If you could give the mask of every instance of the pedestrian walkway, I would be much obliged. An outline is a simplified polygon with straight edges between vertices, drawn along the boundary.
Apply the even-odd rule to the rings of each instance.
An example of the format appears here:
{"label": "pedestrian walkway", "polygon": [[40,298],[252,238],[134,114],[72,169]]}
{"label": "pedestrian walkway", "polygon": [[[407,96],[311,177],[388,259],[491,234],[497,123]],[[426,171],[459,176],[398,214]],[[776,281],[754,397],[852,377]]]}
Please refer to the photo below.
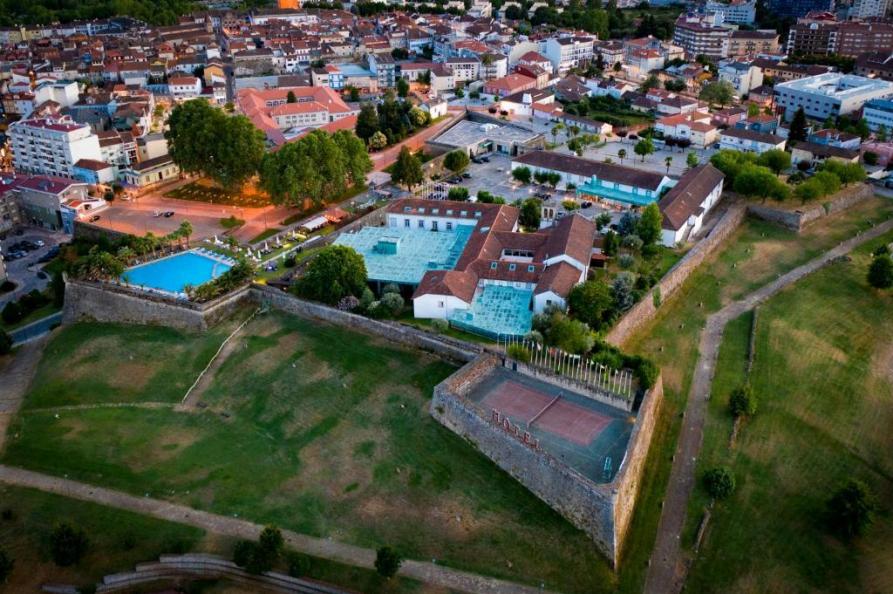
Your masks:
{"label": "pedestrian walkway", "polygon": [[[17,468],[0,465],[0,482],[10,485],[35,489],[45,492],[99,504],[200,528],[213,533],[241,539],[257,539],[264,526],[249,521],[202,511],[148,497],[140,497],[117,491]],[[477,594],[550,594],[545,590],[478,575],[431,563],[408,560],[401,565],[398,575],[452,590]],[[375,551],[327,539],[315,538],[283,529],[282,533],[287,547],[309,555],[369,569],[374,567]]]}
{"label": "pedestrian walkway", "polygon": [[863,244],[893,229],[892,219],[852,238],[801,266],[790,271],[738,301],[729,304],[709,317],[700,338],[699,357],[694,374],[661,514],[655,547],[652,553],[645,586],[645,594],[676,594],[682,590],[688,567],[681,547],[681,536],[685,523],[689,499],[696,480],[695,471],[703,437],[704,419],[724,330],[727,324],[789,286]]}

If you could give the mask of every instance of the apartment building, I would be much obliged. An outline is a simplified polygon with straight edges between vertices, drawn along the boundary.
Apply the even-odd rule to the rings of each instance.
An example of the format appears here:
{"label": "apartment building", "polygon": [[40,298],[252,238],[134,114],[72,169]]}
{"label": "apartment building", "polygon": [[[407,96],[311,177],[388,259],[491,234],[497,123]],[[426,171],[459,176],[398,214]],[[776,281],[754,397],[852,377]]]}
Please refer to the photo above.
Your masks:
{"label": "apartment building", "polygon": [[710,0],[706,3],[705,10],[708,13],[713,13],[722,15],[723,22],[728,23],[751,25],[755,22],[756,0],[734,0],[727,3]]}
{"label": "apartment building", "polygon": [[854,0],[853,4],[849,11],[849,18],[854,19],[864,19],[874,17],[884,17],[889,7],[889,0]]}
{"label": "apartment building", "polygon": [[886,81],[832,72],[817,76],[776,84],[775,89],[776,104],[785,109],[785,119],[790,120],[798,108],[802,107],[807,116],[819,120],[855,112],[862,108],[864,104],[873,99],[887,98],[893,95],[893,83]]}
{"label": "apartment building", "polygon": [[476,57],[450,57],[443,63],[452,73],[455,83],[463,83],[475,81],[480,79],[481,61]]}
{"label": "apartment building", "polygon": [[568,70],[586,65],[593,59],[594,43],[594,38],[580,37],[547,38],[543,48],[543,54],[549,59],[553,66],[553,70],[561,75],[565,74]]}
{"label": "apartment building", "polygon": [[682,14],[676,21],[673,40],[674,44],[683,48],[687,58],[692,59],[700,55],[704,55],[712,59],[720,59],[728,56],[731,30],[720,26],[721,17],[713,14],[704,15]]}
{"label": "apartment building", "polygon": [[168,88],[171,95],[174,99],[182,101],[197,98],[202,93],[201,79],[193,76],[180,76],[178,77],[171,77],[168,82]]}
{"label": "apartment building", "polygon": [[13,163],[16,171],[69,178],[74,178],[73,165],[81,159],[103,160],[98,137],[88,125],[78,124],[67,117],[59,118],[29,119],[11,123],[7,131],[13,152]]}
{"label": "apartment building", "polygon": [[893,46],[893,27],[890,23],[868,22],[843,22],[831,20],[803,19],[791,28],[787,42],[787,51],[792,54],[815,55],[836,55],[854,58],[866,53],[889,51]]}
{"label": "apartment building", "polygon": [[882,125],[887,132],[893,130],[893,101],[886,99],[874,99],[866,103],[863,107],[863,117],[871,130],[876,132]]}
{"label": "apartment building", "polygon": [[834,0],[769,0],[768,4],[769,12],[779,17],[795,18],[799,18],[804,16],[811,12],[828,11],[832,11],[834,6]]}
{"label": "apartment building", "polygon": [[780,49],[779,34],[774,30],[768,30],[746,31],[740,30],[738,31],[732,31],[729,40],[728,57],[733,58],[739,57],[754,56],[761,54],[767,55],[778,54]]}

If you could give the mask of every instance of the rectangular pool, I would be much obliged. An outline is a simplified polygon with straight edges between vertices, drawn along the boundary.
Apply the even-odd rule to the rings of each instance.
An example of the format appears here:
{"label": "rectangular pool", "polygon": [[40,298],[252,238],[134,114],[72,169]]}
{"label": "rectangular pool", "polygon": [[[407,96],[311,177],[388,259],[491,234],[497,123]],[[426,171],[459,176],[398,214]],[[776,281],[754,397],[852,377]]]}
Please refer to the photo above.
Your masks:
{"label": "rectangular pool", "polygon": [[209,252],[203,253],[196,250],[191,250],[151,262],[135,266],[126,270],[121,278],[124,283],[141,288],[154,289],[166,292],[179,294],[184,293],[184,288],[188,285],[196,287],[217,278],[232,267],[233,261],[222,256],[214,255]]}

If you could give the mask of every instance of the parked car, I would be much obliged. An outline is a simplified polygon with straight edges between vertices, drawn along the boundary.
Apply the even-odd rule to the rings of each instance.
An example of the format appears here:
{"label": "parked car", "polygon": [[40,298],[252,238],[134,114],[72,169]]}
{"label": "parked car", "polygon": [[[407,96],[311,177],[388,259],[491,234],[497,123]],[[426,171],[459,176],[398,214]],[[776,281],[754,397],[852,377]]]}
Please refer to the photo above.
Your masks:
{"label": "parked car", "polygon": [[585,201],[581,203],[581,208],[586,209],[590,208],[592,206],[592,202],[588,201]]}
{"label": "parked car", "polygon": [[93,215],[93,216],[89,218],[89,222],[95,222],[100,220],[102,216],[98,215]]}
{"label": "parked car", "polygon": [[165,218],[169,218],[173,216],[176,213],[173,211],[167,211],[163,213],[163,217]]}
{"label": "parked car", "polygon": [[471,174],[467,172],[463,172],[465,173],[462,173],[462,178],[467,179],[471,179]]}
{"label": "parked car", "polygon": [[485,163],[489,163],[490,161],[489,157],[485,156],[480,159]]}

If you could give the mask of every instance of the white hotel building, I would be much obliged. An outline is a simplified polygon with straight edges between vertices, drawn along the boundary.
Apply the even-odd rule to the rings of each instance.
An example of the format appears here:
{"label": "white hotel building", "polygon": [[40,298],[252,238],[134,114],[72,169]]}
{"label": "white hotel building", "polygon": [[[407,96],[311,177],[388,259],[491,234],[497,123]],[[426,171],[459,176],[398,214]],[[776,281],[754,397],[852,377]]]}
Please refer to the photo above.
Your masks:
{"label": "white hotel building", "polygon": [[785,119],[790,120],[799,107],[803,107],[805,113],[808,117],[818,120],[825,120],[830,116],[835,117],[852,113],[862,108],[865,103],[873,99],[887,98],[893,96],[893,83],[884,80],[867,78],[855,75],[845,75],[834,71],[824,74],[776,84],[774,90],[777,105],[785,108]]}
{"label": "white hotel building", "polygon": [[98,161],[103,160],[98,137],[88,125],[75,123],[70,118],[23,119],[9,125],[8,132],[13,153],[13,163],[16,170],[20,172],[71,178],[75,177],[73,169],[75,163],[83,159]]}

